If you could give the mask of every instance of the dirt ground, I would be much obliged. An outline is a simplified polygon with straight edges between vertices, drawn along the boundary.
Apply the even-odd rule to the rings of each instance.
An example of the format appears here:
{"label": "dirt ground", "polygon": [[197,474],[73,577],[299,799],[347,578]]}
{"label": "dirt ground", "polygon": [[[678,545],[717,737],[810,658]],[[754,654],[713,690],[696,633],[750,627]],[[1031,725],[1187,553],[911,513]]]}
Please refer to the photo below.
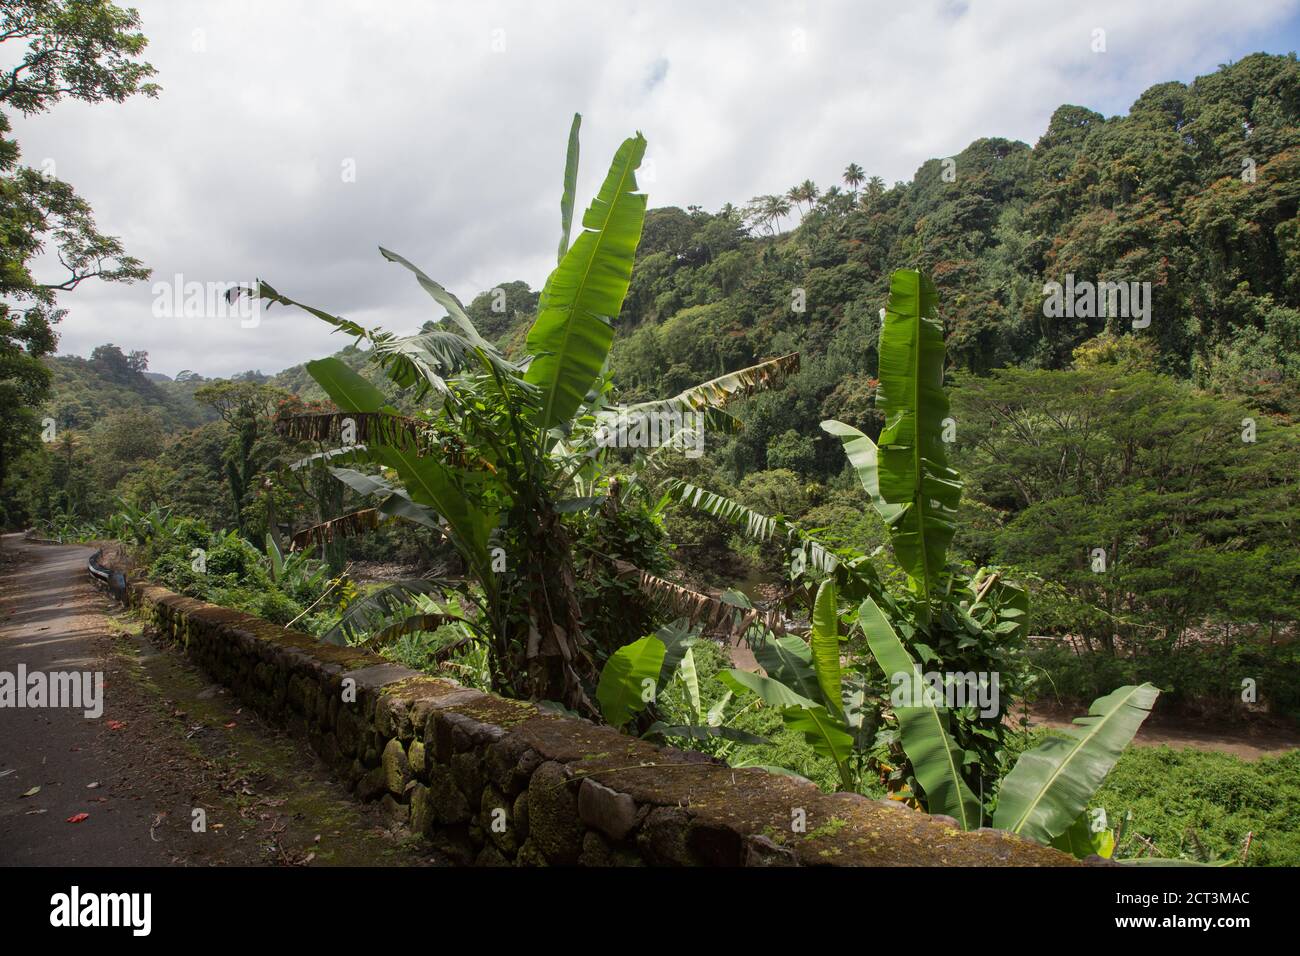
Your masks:
{"label": "dirt ground", "polygon": [[[1300,747],[1300,733],[1282,728],[1259,725],[1209,725],[1199,726],[1162,718],[1158,713],[1154,713],[1143,724],[1133,741],[1136,746],[1169,746],[1176,749],[1187,748],[1228,753],[1245,760],[1254,760],[1266,755],[1277,755]],[[1035,707],[1030,714],[1030,727],[1062,728],[1071,726],[1072,718],[1086,713],[1086,706],[1076,714],[1061,710]]]}
{"label": "dirt ground", "polygon": [[[1157,712],[1145,721],[1134,740],[1136,746],[1169,746],[1176,749],[1187,748],[1228,753],[1245,760],[1254,760],[1265,755],[1277,755],[1300,747],[1300,730],[1261,722],[1237,724],[1202,724],[1164,717]],[[1078,709],[1060,708],[1035,705],[1030,712],[1030,726],[1060,729],[1072,726],[1072,718],[1086,714],[1086,704]],[[742,670],[759,671],[760,667],[752,651],[741,639],[734,639],[731,648],[732,665]]]}
{"label": "dirt ground", "polygon": [[[0,708],[0,865],[440,865],[444,862],[376,807],[357,804],[302,744],[266,724],[175,651],[158,649],[142,632],[140,622],[94,588],[85,567],[90,548],[26,543],[17,534],[0,539],[0,671],[16,674],[19,663],[31,671],[96,671],[104,673],[104,710],[98,719],[87,718],[80,709]],[[206,827],[197,827],[195,810],[203,811]]]}

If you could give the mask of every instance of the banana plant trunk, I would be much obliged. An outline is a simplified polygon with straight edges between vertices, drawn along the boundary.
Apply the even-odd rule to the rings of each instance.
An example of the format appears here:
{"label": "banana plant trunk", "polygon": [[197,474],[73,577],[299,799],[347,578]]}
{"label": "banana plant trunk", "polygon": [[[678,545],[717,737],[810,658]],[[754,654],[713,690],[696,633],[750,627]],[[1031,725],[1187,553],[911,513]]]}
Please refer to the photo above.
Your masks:
{"label": "banana plant trunk", "polygon": [[576,713],[599,719],[599,712],[589,693],[598,679],[597,666],[584,633],[576,585],[576,577],[568,534],[555,511],[544,510],[530,529],[527,553],[533,558],[527,571],[526,635],[522,643],[524,650],[524,666],[516,671],[524,674],[526,695],[531,699],[557,701]]}

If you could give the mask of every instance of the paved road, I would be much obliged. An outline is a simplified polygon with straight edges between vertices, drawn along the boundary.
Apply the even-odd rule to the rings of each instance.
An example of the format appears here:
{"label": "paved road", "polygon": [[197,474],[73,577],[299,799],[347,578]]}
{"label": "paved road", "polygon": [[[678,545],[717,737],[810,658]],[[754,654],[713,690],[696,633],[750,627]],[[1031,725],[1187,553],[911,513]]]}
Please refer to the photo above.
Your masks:
{"label": "paved road", "polygon": [[[19,534],[0,537],[0,673],[92,671],[104,674],[103,714],[92,720],[80,709],[0,707],[0,865],[132,866],[145,865],[416,865],[446,862],[412,840],[406,828],[377,809],[358,805],[299,741],[262,722],[175,650],[158,648],[141,633],[140,624],[94,587],[85,567],[91,548],[29,544]],[[205,814],[205,828],[193,826],[196,809]]]}
{"label": "paved road", "polygon": [[[105,737],[115,709],[109,705],[98,719],[88,719],[81,710],[61,708],[0,708],[0,793],[0,864],[93,865],[107,861],[124,865],[165,864],[170,858],[164,845],[149,839],[153,812],[144,800],[111,800],[111,791],[105,788],[118,774],[107,753]],[[102,617],[106,601],[89,584],[85,564],[93,549],[81,547],[50,548],[24,544],[20,535],[8,535],[2,545],[20,559],[6,568],[0,602],[0,671],[17,676],[20,663],[29,672],[103,671],[109,641]],[[66,819],[82,812],[93,812],[93,819],[70,825]],[[18,796],[38,785],[41,791],[29,799]],[[95,796],[110,797],[110,801],[89,801]],[[111,825],[101,824],[98,818],[111,818]],[[112,687],[102,695],[111,701]]]}

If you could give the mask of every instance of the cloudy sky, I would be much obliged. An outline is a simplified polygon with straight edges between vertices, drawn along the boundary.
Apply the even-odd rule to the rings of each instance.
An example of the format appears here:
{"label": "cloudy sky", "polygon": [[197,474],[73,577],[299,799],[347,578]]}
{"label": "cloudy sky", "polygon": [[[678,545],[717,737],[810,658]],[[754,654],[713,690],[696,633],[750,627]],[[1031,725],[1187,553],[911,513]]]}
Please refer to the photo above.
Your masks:
{"label": "cloudy sky", "polygon": [[[372,0],[136,0],[163,93],[121,105],[64,103],[48,114],[14,121],[26,163],[48,161],[94,205],[100,225],[155,271],[153,281],[129,286],[89,283],[62,298],[61,352],[84,355],[103,341],[150,352],[152,370],[223,375],[253,368],[270,373],[344,345],[314,318],[276,308],[253,329],[230,317],[156,317],[154,283],[266,280],[286,294],[363,322],[406,331],[440,312],[405,272],[377,255],[380,243],[411,259],[465,300],[502,281],[523,278],[537,289],[553,264],[565,139],[573,111],[584,114],[579,207],[585,205],[621,139],[641,129],[649,140],[643,185],[653,206],[698,204],[711,210],[808,179],[830,186],[850,160],[890,182],[908,179],[924,159],[953,154],[981,135],[1036,141],[1055,107],[1068,101],[1117,115],[1153,82],[1191,79],[1253,51],[1288,52],[1300,47],[1300,0],[1137,2],[784,2],[677,0],[574,2],[376,2]],[[1104,30],[1105,52],[1093,50],[1098,29]]]}

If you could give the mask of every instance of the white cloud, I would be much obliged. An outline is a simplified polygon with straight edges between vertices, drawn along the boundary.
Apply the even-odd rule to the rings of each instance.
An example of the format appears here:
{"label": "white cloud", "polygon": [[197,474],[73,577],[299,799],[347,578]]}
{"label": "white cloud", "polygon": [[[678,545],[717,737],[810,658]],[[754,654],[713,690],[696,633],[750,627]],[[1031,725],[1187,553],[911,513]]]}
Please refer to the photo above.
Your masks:
{"label": "white cloud", "polygon": [[[262,276],[286,294],[366,322],[409,330],[437,311],[404,271],[378,257],[379,243],[406,255],[465,299],[499,281],[523,277],[537,288],[553,261],[564,145],[572,111],[584,113],[580,203],[588,199],[620,139],[641,128],[649,140],[651,204],[719,206],[811,178],[829,186],[850,160],[890,182],[908,178],[926,158],[953,154],[980,135],[1035,140],[1063,101],[1120,113],[1151,83],[1193,77],[1259,47],[1298,7],[1292,0],[1236,4],[1228,24],[1215,0],[1185,0],[1175,12],[1170,4],[1070,3],[658,2],[430,4],[137,1],[164,92],[158,99],[111,105],[62,104],[51,114],[14,122],[28,164],[54,157],[58,172],[93,203],[100,223],[155,270],[155,280],[240,281]],[[122,286],[88,283],[63,299],[62,351],[83,354],[104,341],[149,350],[154,370],[227,374],[253,367],[269,372],[337,348],[342,342],[313,318],[275,308],[256,330],[227,319],[154,319],[150,283]],[[1106,53],[1093,53],[1093,30],[1106,30]],[[343,162],[355,162],[356,182],[344,182]]]}

